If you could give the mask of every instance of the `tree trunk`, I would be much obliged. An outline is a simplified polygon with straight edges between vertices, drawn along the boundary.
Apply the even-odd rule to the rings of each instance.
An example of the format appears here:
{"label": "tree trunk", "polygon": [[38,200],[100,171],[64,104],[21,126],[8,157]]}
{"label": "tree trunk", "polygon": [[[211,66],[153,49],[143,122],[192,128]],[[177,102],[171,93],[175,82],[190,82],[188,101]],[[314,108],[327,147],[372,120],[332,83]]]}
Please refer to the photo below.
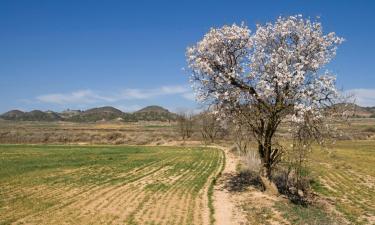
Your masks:
{"label": "tree trunk", "polygon": [[259,153],[261,160],[262,164],[262,168],[260,172],[260,178],[263,185],[265,189],[265,192],[270,194],[273,195],[279,195],[279,193],[276,185],[272,180],[272,172],[271,151],[271,143],[267,143],[265,144],[259,144],[258,147]]}
{"label": "tree trunk", "polygon": [[270,174],[271,176],[271,170],[267,165],[263,165],[262,172],[261,170],[260,177],[261,181],[265,189],[265,192],[270,194],[271,195],[279,195],[279,193],[278,189],[276,185],[272,180]]}

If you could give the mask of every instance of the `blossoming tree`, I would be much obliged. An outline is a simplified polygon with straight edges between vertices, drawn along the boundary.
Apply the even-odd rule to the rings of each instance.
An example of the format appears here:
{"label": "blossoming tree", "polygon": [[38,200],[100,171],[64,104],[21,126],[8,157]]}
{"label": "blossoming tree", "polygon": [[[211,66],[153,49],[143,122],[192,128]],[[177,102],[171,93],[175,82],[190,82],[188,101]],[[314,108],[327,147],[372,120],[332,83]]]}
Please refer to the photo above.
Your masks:
{"label": "blossoming tree", "polygon": [[[258,151],[263,167],[261,176],[270,180],[273,167],[279,162],[282,152],[280,147],[273,142],[275,134],[280,124],[284,119],[290,121],[294,128],[313,124],[321,121],[327,108],[338,95],[335,85],[335,77],[328,72],[323,72],[324,67],[335,56],[337,47],[344,40],[333,33],[323,34],[321,23],[304,18],[300,15],[295,16],[279,17],[275,22],[257,26],[254,34],[244,25],[236,25],[226,26],[216,29],[212,28],[198,43],[187,49],[187,59],[191,74],[191,80],[199,101],[216,106],[217,111],[222,117],[229,118],[245,123],[250,127],[251,132],[258,144]],[[311,126],[312,130],[317,127]]]}

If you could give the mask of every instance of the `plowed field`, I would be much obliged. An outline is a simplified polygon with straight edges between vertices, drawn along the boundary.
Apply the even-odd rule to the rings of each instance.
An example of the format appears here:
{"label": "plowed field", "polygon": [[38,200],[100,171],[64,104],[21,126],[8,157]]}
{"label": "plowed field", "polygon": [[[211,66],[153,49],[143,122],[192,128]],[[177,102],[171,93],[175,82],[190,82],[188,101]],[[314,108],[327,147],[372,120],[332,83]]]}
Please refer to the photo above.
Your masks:
{"label": "plowed field", "polygon": [[178,224],[210,224],[210,215],[208,190],[213,178],[222,165],[223,155],[220,150],[207,148],[157,147],[143,147],[73,146],[56,146],[2,145],[0,149],[0,224]]}

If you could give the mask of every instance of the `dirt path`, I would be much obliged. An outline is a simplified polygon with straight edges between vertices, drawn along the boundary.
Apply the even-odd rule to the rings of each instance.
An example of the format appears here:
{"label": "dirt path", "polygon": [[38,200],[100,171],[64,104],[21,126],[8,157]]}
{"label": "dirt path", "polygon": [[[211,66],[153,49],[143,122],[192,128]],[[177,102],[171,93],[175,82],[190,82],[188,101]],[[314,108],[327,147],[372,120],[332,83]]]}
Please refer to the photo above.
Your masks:
{"label": "dirt path", "polygon": [[217,183],[214,188],[214,201],[215,215],[214,213],[215,220],[215,224],[220,225],[230,225],[245,224],[245,220],[239,209],[235,207],[235,202],[233,198],[234,197],[225,187],[227,180],[230,175],[235,173],[236,171],[237,160],[233,154],[229,152],[227,148],[217,147],[224,151],[225,155],[225,164],[224,168],[220,177],[217,181]]}

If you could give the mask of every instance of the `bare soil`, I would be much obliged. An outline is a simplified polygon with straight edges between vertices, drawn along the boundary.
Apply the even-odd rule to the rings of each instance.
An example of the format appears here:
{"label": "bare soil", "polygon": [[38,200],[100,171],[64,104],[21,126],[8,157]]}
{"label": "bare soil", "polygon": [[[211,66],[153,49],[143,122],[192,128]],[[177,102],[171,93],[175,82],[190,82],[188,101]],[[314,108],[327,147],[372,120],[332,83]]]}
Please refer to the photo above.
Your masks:
{"label": "bare soil", "polygon": [[232,193],[228,190],[227,185],[229,181],[229,177],[236,173],[237,160],[233,154],[229,152],[227,148],[220,147],[225,153],[225,163],[223,171],[214,188],[214,194],[215,220],[217,225],[226,225],[245,224],[245,217],[240,208],[236,204],[237,199],[239,196]]}

